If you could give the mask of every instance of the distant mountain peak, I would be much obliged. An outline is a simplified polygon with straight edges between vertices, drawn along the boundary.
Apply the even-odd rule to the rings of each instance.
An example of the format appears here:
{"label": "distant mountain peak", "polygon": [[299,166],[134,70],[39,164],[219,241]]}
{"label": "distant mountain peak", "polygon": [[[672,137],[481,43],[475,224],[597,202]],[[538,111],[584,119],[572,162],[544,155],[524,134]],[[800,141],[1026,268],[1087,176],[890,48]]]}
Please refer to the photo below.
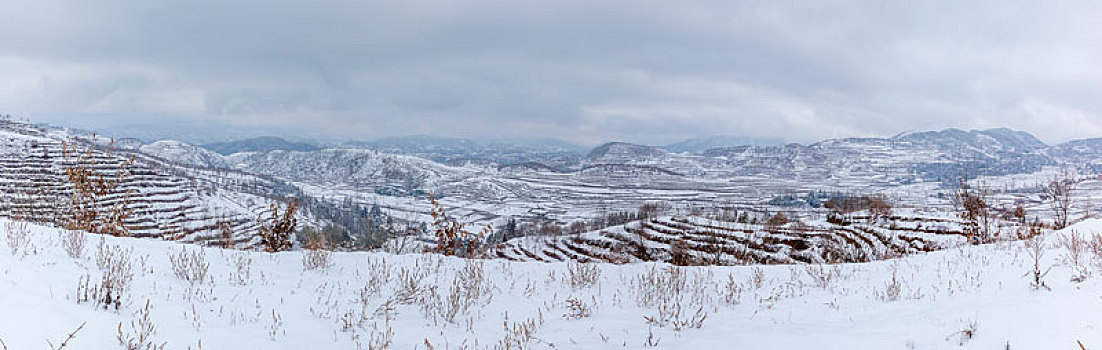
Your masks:
{"label": "distant mountain peak", "polygon": [[322,148],[312,144],[299,142],[291,142],[279,137],[269,136],[264,136],[234,141],[214,143],[203,145],[201,147],[223,155],[228,155],[241,152],[264,152],[276,150],[299,151],[315,151]]}
{"label": "distant mountain peak", "polygon": [[230,164],[219,154],[210,150],[186,143],[172,140],[162,140],[138,147],[137,149],[144,153],[162,158],[166,160],[188,165],[210,168],[231,168]]}
{"label": "distant mountain peak", "polygon": [[602,159],[613,158],[632,158],[636,159],[643,158],[657,157],[667,154],[663,149],[653,146],[642,145],[624,142],[615,141],[606,143],[595,148],[585,157],[591,162],[598,162]]}
{"label": "distant mountain peak", "polygon": [[966,145],[978,148],[1001,148],[1006,151],[1027,152],[1045,148],[1049,146],[1029,133],[1006,128],[998,128],[966,131],[955,128],[950,128],[938,131],[909,132],[897,135],[890,140],[897,141],[921,142],[949,146],[957,146]]}
{"label": "distant mountain peak", "polygon": [[713,135],[715,136],[697,137],[688,139],[664,146],[663,148],[669,151],[678,153],[683,152],[699,153],[710,149],[743,146],[772,146],[784,144],[782,140],[750,137],[745,137],[726,135]]}

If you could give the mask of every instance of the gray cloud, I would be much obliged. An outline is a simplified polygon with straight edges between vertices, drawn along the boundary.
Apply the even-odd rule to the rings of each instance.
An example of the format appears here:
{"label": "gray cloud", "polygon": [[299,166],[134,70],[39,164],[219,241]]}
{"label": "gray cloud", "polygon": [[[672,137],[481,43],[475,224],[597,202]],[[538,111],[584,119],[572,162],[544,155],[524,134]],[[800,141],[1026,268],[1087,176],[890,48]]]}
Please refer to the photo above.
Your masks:
{"label": "gray cloud", "polygon": [[805,142],[829,137],[888,135],[909,130],[1006,126],[1030,131],[1049,142],[1102,135],[1102,102],[1092,94],[1102,88],[1102,28],[1094,24],[1102,15],[1102,4],[1091,2],[1026,2],[724,1],[661,2],[657,1],[324,1],[150,1],[104,0],[99,2],[8,0],[0,5],[0,109],[55,123],[92,126],[173,125],[228,134],[269,133],[338,139],[424,133],[484,137],[552,136],[586,144],[614,139],[656,144],[711,134],[749,135]]}

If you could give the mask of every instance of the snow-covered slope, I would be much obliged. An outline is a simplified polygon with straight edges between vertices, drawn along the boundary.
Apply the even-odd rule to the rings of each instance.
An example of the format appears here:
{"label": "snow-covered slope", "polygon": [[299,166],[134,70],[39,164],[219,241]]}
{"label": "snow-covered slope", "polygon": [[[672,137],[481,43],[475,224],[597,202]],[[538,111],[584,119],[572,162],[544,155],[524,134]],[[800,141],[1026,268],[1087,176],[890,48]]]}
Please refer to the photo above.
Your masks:
{"label": "snow-covered slope", "polygon": [[[61,231],[30,224],[26,254],[0,249],[0,340],[8,349],[37,349],[61,343],[72,332],[67,349],[120,349],[119,338],[135,337],[144,326],[151,328],[147,340],[175,349],[305,349],[519,349],[716,349],[733,347],[759,349],[1077,349],[1080,341],[1088,350],[1102,345],[1102,277],[1095,274],[1078,283],[1071,278],[1098,269],[1093,256],[1080,255],[1079,266],[1071,266],[1068,251],[1053,244],[1059,234],[1102,232],[1102,221],[1091,219],[1059,233],[1049,233],[1040,268],[1051,269],[1044,282],[1051,290],[1036,290],[1025,276],[1033,264],[1022,242],[964,247],[894,260],[860,264],[679,268],[660,264],[596,265],[557,263],[538,264],[501,261],[468,261],[431,255],[392,255],[380,253],[334,253],[327,268],[304,271],[303,252],[269,253],[226,251],[161,241],[104,237],[103,249],[120,261],[128,261],[131,275],[118,310],[98,308],[94,302],[79,302],[82,280],[95,287],[105,272],[96,262],[101,236],[88,236],[88,249],[82,257],[70,258],[58,244]],[[209,265],[206,276],[189,282],[175,274],[171,257],[186,253]]]}
{"label": "snow-covered slope", "polygon": [[[5,121],[0,123],[0,194],[0,216],[25,218],[33,221],[60,224],[69,216],[67,201],[72,193],[72,186],[64,172],[82,157],[95,174],[114,178],[126,162],[131,162],[118,186],[102,197],[100,208],[114,208],[124,201],[130,214],[124,222],[133,235],[190,241],[202,241],[213,239],[221,233],[219,225],[229,224],[237,242],[243,246],[254,245],[258,214],[266,210],[272,198],[293,193],[294,189],[281,182],[235,171],[188,164],[193,158],[166,161],[162,156],[205,154],[192,147],[173,142],[154,143],[140,148],[164,152],[155,157],[134,149],[110,148],[111,140],[92,138],[65,130]],[[92,153],[82,155],[86,149]]]}
{"label": "snow-covered slope", "polygon": [[[809,145],[745,146],[719,148],[697,153],[673,153],[657,147],[617,142],[599,146],[568,168],[539,163],[493,163],[510,155],[461,139],[411,138],[393,142],[388,149],[399,154],[356,149],[332,149],[304,152],[278,151],[236,154],[227,158],[237,169],[296,183],[314,196],[374,204],[415,217],[428,212],[427,193],[435,193],[467,219],[503,221],[507,217],[535,220],[551,219],[565,223],[575,219],[590,219],[600,211],[634,210],[645,201],[663,201],[678,205],[714,207],[718,204],[757,208],[779,196],[806,195],[813,191],[840,193],[883,193],[899,204],[927,208],[948,206],[945,188],[965,173],[997,183],[1000,176],[1028,177],[1059,166],[1090,164],[1102,150],[1094,150],[1094,143],[1074,144],[1074,152],[1057,152],[1027,133],[1005,129],[964,131],[951,129],[939,131],[908,133],[888,138],[851,138],[827,140]],[[1036,190],[1035,183],[1019,182],[1006,191],[1023,194]],[[440,157],[449,163],[434,162],[421,157]]]}
{"label": "snow-covered slope", "polygon": [[1077,165],[1095,172],[1102,172],[1102,138],[1087,139],[1075,140],[1054,146],[1044,152],[1049,155],[1063,160],[1068,163]]}
{"label": "snow-covered slope", "polygon": [[212,168],[230,168],[230,163],[226,161],[222,155],[206,149],[193,145],[177,141],[167,140],[163,140],[140,146],[138,150],[144,153],[162,158],[167,160],[197,167]]}
{"label": "snow-covered slope", "polygon": [[425,193],[431,188],[444,182],[468,176],[473,173],[471,169],[445,166],[425,159],[409,156],[381,153],[376,151],[357,149],[327,149],[313,152],[283,151],[274,151],[261,153],[248,152],[231,155],[228,160],[240,169],[256,173],[274,176],[290,181],[355,187],[366,191],[402,195]]}
{"label": "snow-covered slope", "polygon": [[561,169],[575,166],[581,156],[580,147],[563,141],[527,138],[515,140],[500,140],[492,142],[477,142],[469,139],[449,137],[440,137],[421,135],[394,137],[367,142],[351,141],[344,144],[348,146],[384,152],[411,155],[450,165],[462,165],[470,163],[491,163],[501,165],[509,165],[521,163],[540,163],[552,168]]}
{"label": "snow-covered slope", "polygon": [[902,134],[891,138],[852,138],[827,140],[809,145],[794,144],[761,146],[750,145],[715,148],[701,151],[696,154],[671,153],[656,147],[616,142],[597,147],[584,159],[583,167],[611,164],[641,166],[664,169],[673,173],[710,178],[725,178],[733,176],[761,176],[822,182],[829,181],[863,181],[885,184],[907,184],[917,180],[942,181],[957,176],[965,170],[984,175],[1001,175],[1036,172],[1046,165],[1053,165],[1059,161],[1042,153],[1048,146],[1027,133],[1005,129],[963,131],[956,129]]}
{"label": "snow-covered slope", "polygon": [[677,260],[690,265],[724,265],[859,262],[878,260],[943,249],[963,244],[966,239],[956,218],[922,216],[909,213],[870,221],[867,216],[842,223],[820,221],[771,227],[763,225],[719,221],[697,216],[677,216],[646,219],[593,232],[550,237],[522,237],[507,241],[490,251],[496,257],[518,261],[645,262],[654,261],[669,262]]}
{"label": "snow-covered slope", "polygon": [[276,137],[259,137],[234,141],[205,144],[202,147],[223,155],[229,155],[241,152],[263,152],[275,150],[304,151],[312,151],[320,149],[318,146],[306,143],[292,142]]}
{"label": "snow-covered slope", "polygon": [[767,146],[784,144],[784,142],[778,140],[749,137],[723,136],[717,136],[692,138],[668,145],[662,148],[672,152],[686,152],[695,153],[704,151],[708,149],[729,147],[742,146]]}

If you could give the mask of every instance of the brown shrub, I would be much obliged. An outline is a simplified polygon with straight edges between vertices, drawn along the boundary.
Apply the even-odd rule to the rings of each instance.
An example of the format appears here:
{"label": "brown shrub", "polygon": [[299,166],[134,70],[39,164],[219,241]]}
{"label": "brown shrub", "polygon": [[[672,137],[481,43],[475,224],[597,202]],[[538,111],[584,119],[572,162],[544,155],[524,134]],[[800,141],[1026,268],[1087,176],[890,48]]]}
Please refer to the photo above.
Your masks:
{"label": "brown shrub", "polygon": [[64,170],[66,179],[71,188],[69,203],[69,216],[63,223],[64,228],[96,233],[110,234],[114,236],[129,236],[129,230],[124,223],[133,211],[129,207],[131,190],[123,191],[120,199],[116,199],[112,206],[107,203],[108,197],[120,192],[120,186],[130,174],[129,168],[133,163],[133,158],[123,161],[113,173],[105,173],[95,170],[92,147],[78,151],[73,143],[63,143],[62,148],[66,166]]}
{"label": "brown shrub", "polygon": [[294,216],[298,208],[298,203],[296,199],[289,202],[281,216],[278,205],[273,203],[270,208],[270,216],[267,221],[262,218],[258,219],[259,233],[262,245],[266,252],[276,252],[289,250],[292,246],[290,235],[294,233],[297,226],[297,218]]}
{"label": "brown shrub", "polygon": [[477,233],[466,230],[466,223],[450,218],[432,194],[429,198],[432,205],[431,215],[433,219],[434,233],[436,243],[435,252],[443,254],[472,258],[482,256],[485,239],[494,231],[490,223]]}
{"label": "brown shrub", "polygon": [[783,226],[789,222],[788,218],[782,213],[776,213],[767,220],[765,224],[768,226],[775,227]]}

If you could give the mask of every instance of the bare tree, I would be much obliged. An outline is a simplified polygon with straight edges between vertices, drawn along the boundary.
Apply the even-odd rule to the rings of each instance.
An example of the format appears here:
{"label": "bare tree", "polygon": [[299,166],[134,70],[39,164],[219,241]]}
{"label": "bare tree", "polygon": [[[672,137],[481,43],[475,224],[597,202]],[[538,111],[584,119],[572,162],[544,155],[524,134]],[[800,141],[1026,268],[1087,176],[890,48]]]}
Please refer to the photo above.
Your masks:
{"label": "bare tree", "polygon": [[892,208],[893,206],[886,196],[881,194],[869,197],[868,209],[870,220],[874,221],[884,219],[889,219],[892,214]]}
{"label": "bare tree", "polygon": [[958,216],[962,219],[965,233],[969,242],[973,244],[991,243],[995,238],[995,222],[996,218],[989,205],[989,199],[990,191],[982,185],[974,187],[970,184],[966,175],[959,178],[953,196],[953,201],[958,211]]}
{"label": "bare tree", "polygon": [[1071,194],[1076,184],[1074,172],[1065,169],[1054,176],[1048,183],[1043,186],[1044,192],[1048,198],[1049,204],[1054,213],[1054,229],[1061,229],[1067,226],[1069,222],[1069,214],[1072,203],[1072,198]]}

